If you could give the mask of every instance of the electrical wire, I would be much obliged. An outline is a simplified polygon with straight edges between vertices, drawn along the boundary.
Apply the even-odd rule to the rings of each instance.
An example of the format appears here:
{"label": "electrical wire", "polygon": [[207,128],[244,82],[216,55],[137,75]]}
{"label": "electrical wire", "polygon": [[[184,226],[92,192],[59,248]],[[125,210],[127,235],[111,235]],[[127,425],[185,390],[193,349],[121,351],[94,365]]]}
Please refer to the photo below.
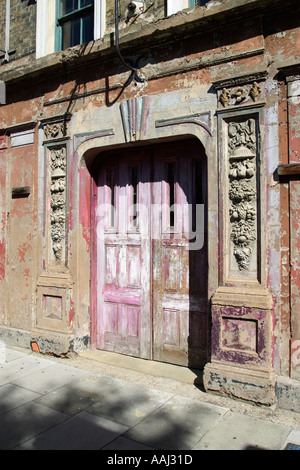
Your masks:
{"label": "electrical wire", "polygon": [[[118,0],[115,0],[115,44],[119,59],[124,66],[129,69],[132,73],[130,78],[134,78],[136,81],[140,82],[144,82],[144,79],[138,76],[138,68],[134,67],[125,60],[122,55],[120,50],[119,39],[119,17],[118,4]],[[151,7],[154,4],[152,3]]]}

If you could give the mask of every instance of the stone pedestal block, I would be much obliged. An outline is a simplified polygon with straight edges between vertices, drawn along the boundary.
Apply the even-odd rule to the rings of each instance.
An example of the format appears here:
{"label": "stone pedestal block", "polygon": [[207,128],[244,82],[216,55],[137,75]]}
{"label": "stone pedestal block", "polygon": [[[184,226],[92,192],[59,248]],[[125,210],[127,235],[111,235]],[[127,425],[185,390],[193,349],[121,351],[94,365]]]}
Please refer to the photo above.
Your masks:
{"label": "stone pedestal block", "polygon": [[212,362],[206,365],[204,371],[204,386],[207,392],[215,392],[236,398],[266,405],[271,405],[276,402],[275,389],[276,375],[271,371],[261,371],[248,369],[235,365],[228,365],[221,362],[217,363]]}
{"label": "stone pedestal block", "polygon": [[212,338],[211,343],[212,351],[211,362],[204,367],[204,385],[207,391],[214,391],[238,398],[269,405],[275,402],[275,375],[272,368],[272,299],[266,290],[259,288],[220,287],[212,298]]}

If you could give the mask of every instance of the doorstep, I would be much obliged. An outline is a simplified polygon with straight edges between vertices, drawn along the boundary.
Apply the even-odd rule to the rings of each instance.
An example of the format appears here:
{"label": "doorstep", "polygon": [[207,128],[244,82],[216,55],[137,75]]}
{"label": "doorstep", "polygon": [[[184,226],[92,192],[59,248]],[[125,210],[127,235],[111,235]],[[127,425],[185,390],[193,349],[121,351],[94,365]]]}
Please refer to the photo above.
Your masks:
{"label": "doorstep", "polygon": [[144,359],[124,355],[118,353],[92,349],[93,350],[86,350],[79,354],[80,357],[96,361],[113,366],[123,368],[150,375],[156,377],[167,378],[184,383],[196,385],[202,385],[203,382],[202,377],[203,373],[202,370],[193,369],[186,367]]}

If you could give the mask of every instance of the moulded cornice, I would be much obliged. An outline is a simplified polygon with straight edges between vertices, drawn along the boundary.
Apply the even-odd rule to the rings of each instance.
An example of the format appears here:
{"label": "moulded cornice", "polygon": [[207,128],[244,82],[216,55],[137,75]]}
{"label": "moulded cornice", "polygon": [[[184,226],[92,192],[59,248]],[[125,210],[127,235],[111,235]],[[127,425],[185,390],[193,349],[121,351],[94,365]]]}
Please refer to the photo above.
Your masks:
{"label": "moulded cornice", "polygon": [[[175,38],[179,40],[189,37],[203,34],[207,32],[226,27],[244,20],[254,18],[267,13],[279,11],[283,9],[287,12],[289,7],[295,6],[295,2],[291,0],[281,1],[283,0],[225,0],[210,2],[204,6],[186,10],[172,16],[149,23],[134,24],[120,31],[120,45],[123,53],[128,54],[144,50],[149,47],[159,46],[173,42]],[[52,74],[74,70],[96,60],[99,60],[99,67],[104,61],[117,59],[115,46],[111,42],[111,33],[107,33],[103,38],[85,45],[81,45],[37,59],[32,55],[0,66],[0,79],[7,84],[13,84],[32,79],[47,79]]]}

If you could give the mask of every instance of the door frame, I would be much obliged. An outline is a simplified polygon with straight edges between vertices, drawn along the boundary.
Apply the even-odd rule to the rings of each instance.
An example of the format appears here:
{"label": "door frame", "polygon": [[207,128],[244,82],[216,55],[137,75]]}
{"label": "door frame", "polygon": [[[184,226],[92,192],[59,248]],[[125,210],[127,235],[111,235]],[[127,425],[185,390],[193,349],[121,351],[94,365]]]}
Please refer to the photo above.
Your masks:
{"label": "door frame", "polygon": [[[91,181],[91,261],[91,282],[90,286],[91,290],[90,294],[91,298],[91,344],[93,348],[97,349],[97,330],[98,326],[97,321],[97,295],[97,245],[96,222],[97,194],[97,180],[99,170],[103,164],[103,155],[111,151],[126,151],[129,147],[126,145],[119,146],[107,147],[100,149],[98,154],[90,171],[92,176]],[[192,135],[186,136],[179,136],[175,139],[159,139],[159,141],[155,143],[155,147],[159,148],[164,144],[172,144],[172,142],[182,143],[186,140],[193,143],[203,147],[203,153],[206,159],[206,166],[208,166],[208,160],[206,150],[201,141]],[[147,142],[146,148],[153,148],[153,142]],[[138,142],[134,147],[135,148],[141,147]],[[153,314],[151,304],[151,322]],[[208,218],[208,208],[206,208],[207,220]],[[207,297],[207,304],[209,308],[209,300]],[[151,346],[151,352],[153,347],[153,340]],[[207,204],[209,204],[208,199],[208,193],[207,196]],[[208,280],[208,291],[209,289],[209,278]],[[151,277],[152,275],[152,265],[151,267]],[[152,326],[152,335],[153,333],[153,324]],[[144,142],[142,146],[146,146]],[[152,278],[151,280],[151,287],[152,285]],[[206,177],[208,177],[208,171]]]}
{"label": "door frame", "polygon": [[[97,309],[96,294],[96,268],[95,257],[96,253],[95,226],[95,200],[97,185],[94,177],[97,164],[101,162],[101,154],[107,151],[128,148],[134,145],[150,145],[154,142],[158,144],[168,142],[194,138],[203,146],[207,162],[207,184],[218,189],[213,192],[207,192],[207,230],[211,235],[208,241],[208,301],[219,285],[218,259],[219,255],[219,184],[217,148],[217,144],[211,132],[211,123],[206,124],[206,120],[202,120],[201,115],[187,119],[187,115],[181,119],[177,119],[171,122],[167,121],[156,121],[151,127],[152,115],[147,116],[149,121],[144,136],[135,144],[130,143],[127,139],[126,134],[120,137],[120,132],[116,133],[113,128],[109,128],[95,132],[84,134],[75,143],[74,152],[77,162],[77,172],[73,177],[79,189],[82,185],[85,189],[85,193],[79,192],[78,201],[78,216],[73,216],[82,226],[83,234],[89,233],[89,251],[90,269],[89,292],[90,301],[89,312],[90,316],[89,343],[91,348],[95,350],[96,340],[96,315]],[[81,235],[77,235],[79,244]],[[77,269],[80,270],[80,262]],[[210,355],[210,348],[207,353]]]}

